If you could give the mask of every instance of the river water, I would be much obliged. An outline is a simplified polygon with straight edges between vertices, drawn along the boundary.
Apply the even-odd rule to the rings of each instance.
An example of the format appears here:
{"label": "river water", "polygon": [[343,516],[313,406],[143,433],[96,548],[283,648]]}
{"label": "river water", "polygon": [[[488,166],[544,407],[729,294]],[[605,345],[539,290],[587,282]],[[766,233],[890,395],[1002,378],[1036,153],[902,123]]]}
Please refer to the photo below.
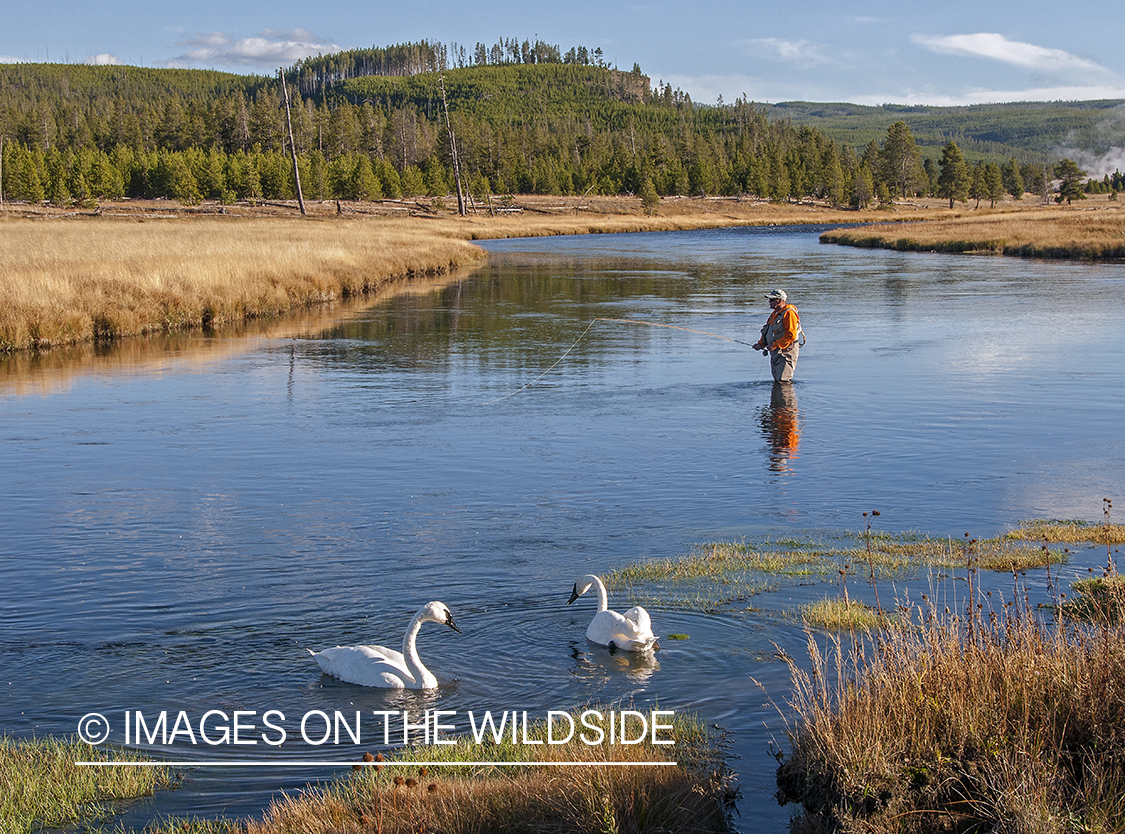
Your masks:
{"label": "river water", "polygon": [[[297,742],[299,718],[310,713],[448,710],[456,730],[466,730],[468,712],[525,710],[533,717],[586,704],[693,712],[726,730],[741,790],[739,826],[782,831],[791,811],[774,803],[770,740],[783,741],[787,674],[774,645],[800,655],[805,637],[791,613],[796,602],[833,591],[828,581],[780,582],[752,600],[711,610],[647,601],[658,635],[675,634],[650,661],[607,651],[584,640],[593,599],[565,605],[575,578],[647,559],[682,556],[704,542],[801,538],[862,529],[864,511],[880,510],[880,529],[984,537],[1036,517],[1101,519],[1103,497],[1120,498],[1125,471],[1125,267],[862,250],[819,245],[816,228],[759,228],[487,242],[488,263],[439,283],[255,332],[188,336],[128,345],[75,359],[9,360],[0,371],[0,732],[19,737],[72,733],[89,712],[106,716],[112,743],[123,743],[126,711],[154,717],[242,711],[255,744],[140,745],[165,758],[248,763],[238,768],[189,767],[183,787],[136,805],[122,820],[138,827],[156,814],[257,815],[273,796],[342,772],[301,762],[355,760],[356,746]],[[397,644],[414,610],[434,598],[451,607],[462,635],[429,623],[418,638],[421,655],[442,684],[435,695],[395,695],[322,677],[306,649],[353,643]],[[764,293],[783,286],[799,310],[807,338],[791,388],[773,386],[766,359],[749,349],[768,313]],[[284,713],[290,741],[267,745],[261,718],[270,709]],[[1103,552],[1081,551],[1067,570],[1080,572]],[[368,729],[360,748],[381,747]]]}

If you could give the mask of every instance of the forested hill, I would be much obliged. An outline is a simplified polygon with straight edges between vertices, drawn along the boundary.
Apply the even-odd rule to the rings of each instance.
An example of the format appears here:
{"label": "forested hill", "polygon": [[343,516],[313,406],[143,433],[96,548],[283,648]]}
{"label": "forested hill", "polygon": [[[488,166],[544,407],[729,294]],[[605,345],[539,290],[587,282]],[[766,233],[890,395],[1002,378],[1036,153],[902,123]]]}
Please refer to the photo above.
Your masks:
{"label": "forested hill", "polygon": [[919,144],[925,147],[940,148],[952,139],[972,157],[1006,157],[1015,154],[1048,158],[1063,148],[1077,148],[1097,155],[1125,144],[1125,99],[1066,102],[1026,102],[945,107],[884,105],[866,106],[844,103],[785,102],[765,107],[765,112],[771,118],[791,119],[795,124],[815,126],[837,141],[861,148],[874,140],[879,140],[893,122],[902,121],[908,125]]}
{"label": "forested hill", "polygon": [[[746,195],[778,201],[813,197],[838,205],[864,206],[899,195],[938,193],[938,159],[950,139],[971,146],[964,156],[983,184],[986,162],[1019,194],[1021,183],[1037,194],[1050,160],[1040,135],[1081,132],[1084,122],[1075,113],[1099,111],[1097,107],[1004,106],[994,110],[859,108],[849,105],[758,105],[745,101],[701,107],[682,92],[651,81],[636,64],[627,72],[608,66],[598,50],[510,40],[469,50],[424,42],[312,57],[284,70],[291,101],[292,134],[305,198],[366,200],[388,197],[444,197],[455,190],[458,172],[469,196],[484,200],[491,194],[638,194],[651,206],[662,195]],[[93,204],[104,198],[168,196],[182,201],[292,198],[296,192],[280,78],[204,71],[111,66],[0,64],[1,196],[11,201]],[[912,136],[909,124],[917,124],[922,142]]]}

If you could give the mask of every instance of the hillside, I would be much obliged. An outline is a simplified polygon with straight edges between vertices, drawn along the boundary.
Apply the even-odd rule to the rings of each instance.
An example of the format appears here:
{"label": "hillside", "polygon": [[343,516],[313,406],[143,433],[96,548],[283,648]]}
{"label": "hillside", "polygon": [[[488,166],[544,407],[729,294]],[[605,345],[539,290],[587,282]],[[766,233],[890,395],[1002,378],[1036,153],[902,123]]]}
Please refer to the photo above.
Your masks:
{"label": "hillside", "polygon": [[1001,161],[1012,156],[1042,164],[1057,158],[1061,149],[1073,148],[1100,155],[1125,144],[1125,99],[1071,102],[1028,102],[949,107],[866,106],[842,103],[785,102],[764,107],[769,118],[788,118],[795,124],[812,126],[839,142],[861,149],[873,140],[881,141],[888,127],[898,120],[908,125],[925,156],[937,159],[946,142],[956,141],[970,160]]}
{"label": "hillside", "polygon": [[[723,106],[702,106],[668,85],[654,89],[638,65],[626,73],[606,65],[598,51],[511,40],[473,51],[425,42],[353,51],[307,59],[286,70],[294,145],[303,193],[312,200],[355,200],[409,197],[443,198],[458,191],[481,203],[500,194],[645,195],[650,209],[661,196],[745,195],[776,202],[807,199],[860,208],[898,196],[935,193],[939,150],[952,139],[964,148],[966,162],[1017,165],[1030,191],[1067,144],[1096,153],[1125,142],[1104,126],[1122,115],[1121,102],[1037,103],[956,108],[884,107],[793,102],[769,106],[739,100]],[[96,205],[99,200],[172,197],[182,202],[290,199],[297,194],[280,78],[204,71],[110,66],[0,64],[0,141],[3,145],[2,197],[33,203]],[[903,175],[902,142],[932,163],[923,174],[919,161]]]}

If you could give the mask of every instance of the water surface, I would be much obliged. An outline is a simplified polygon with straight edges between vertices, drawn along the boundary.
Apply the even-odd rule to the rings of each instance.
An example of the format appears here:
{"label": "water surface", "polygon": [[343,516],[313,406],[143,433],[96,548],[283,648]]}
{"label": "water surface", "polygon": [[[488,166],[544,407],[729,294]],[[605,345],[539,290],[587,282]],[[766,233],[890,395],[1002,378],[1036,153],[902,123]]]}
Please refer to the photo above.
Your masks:
{"label": "water surface", "polygon": [[[791,616],[793,603],[833,591],[831,585],[778,581],[776,590],[714,612],[649,605],[658,634],[683,634],[649,660],[609,653],[583,638],[594,601],[564,605],[575,577],[645,559],[684,555],[700,542],[827,535],[863,527],[862,512],[879,509],[882,529],[986,537],[1035,516],[1100,519],[1102,496],[1120,497],[1125,454],[1120,426],[1125,415],[1125,268],[822,247],[815,229],[774,228],[490,241],[488,264],[432,287],[256,335],[186,337],[142,351],[135,344],[77,363],[18,360],[0,373],[0,727],[8,735],[69,734],[89,711],[109,716],[119,742],[123,711],[280,711],[295,717],[312,710],[551,710],[591,703],[693,711],[729,731],[743,828],[781,831],[790,812],[774,804],[769,740],[785,736],[774,702],[784,704],[787,678],[773,645],[800,653],[805,637]],[[443,685],[435,695],[397,695],[343,684],[321,675],[306,649],[361,642],[397,644],[413,611],[432,598],[449,604],[464,634],[426,625],[419,650]],[[337,771],[197,768],[182,788],[135,808],[125,823],[140,825],[154,813],[258,814],[272,796]],[[763,294],[778,285],[791,293],[808,338],[791,389],[774,388],[765,358],[747,348],[769,312]],[[184,758],[355,758],[355,751],[291,744],[270,750],[177,744]],[[601,321],[615,317],[672,327]]]}

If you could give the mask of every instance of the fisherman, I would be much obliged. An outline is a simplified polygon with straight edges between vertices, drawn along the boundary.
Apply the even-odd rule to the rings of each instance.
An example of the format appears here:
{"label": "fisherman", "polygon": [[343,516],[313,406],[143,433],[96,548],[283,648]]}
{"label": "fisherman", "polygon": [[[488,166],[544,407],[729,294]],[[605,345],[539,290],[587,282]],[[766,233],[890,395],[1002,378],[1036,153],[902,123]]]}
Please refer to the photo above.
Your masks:
{"label": "fisherman", "polygon": [[799,343],[804,341],[798,313],[795,307],[787,302],[787,293],[781,289],[774,289],[766,295],[771,311],[766,324],[761,330],[761,339],[752,347],[770,356],[771,371],[774,381],[788,383],[792,380],[799,353]]}

